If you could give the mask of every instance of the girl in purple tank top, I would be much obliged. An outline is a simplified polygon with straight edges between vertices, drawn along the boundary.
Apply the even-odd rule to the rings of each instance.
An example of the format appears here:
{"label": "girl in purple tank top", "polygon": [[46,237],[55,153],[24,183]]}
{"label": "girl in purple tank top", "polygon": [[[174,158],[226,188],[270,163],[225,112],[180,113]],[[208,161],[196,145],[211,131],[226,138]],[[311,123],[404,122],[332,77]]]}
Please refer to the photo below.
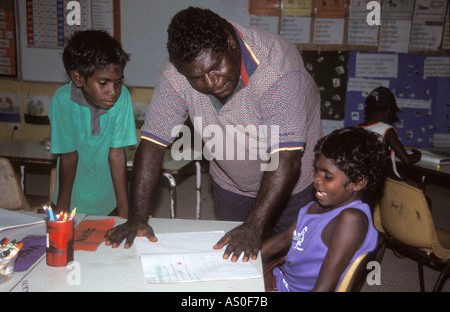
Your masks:
{"label": "girl in purple tank top", "polygon": [[362,201],[363,196],[376,196],[381,190],[385,175],[386,161],[386,150],[375,134],[361,128],[350,128],[338,129],[320,140],[315,147],[315,164],[316,172],[313,180],[317,199],[301,209],[297,220],[287,230],[270,238],[263,243],[262,253],[267,291],[335,291],[341,279],[354,259],[361,255],[374,249],[376,245],[378,234],[373,225],[370,207]]}

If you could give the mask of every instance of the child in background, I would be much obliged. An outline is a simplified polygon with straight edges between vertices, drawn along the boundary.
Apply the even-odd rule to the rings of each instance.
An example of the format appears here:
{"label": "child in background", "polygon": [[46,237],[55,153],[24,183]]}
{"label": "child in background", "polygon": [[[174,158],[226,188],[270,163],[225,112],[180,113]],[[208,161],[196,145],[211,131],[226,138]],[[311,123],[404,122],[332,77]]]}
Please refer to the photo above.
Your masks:
{"label": "child in background", "polygon": [[353,261],[362,254],[372,251],[376,246],[378,234],[372,223],[372,215],[369,206],[361,201],[364,192],[380,192],[385,177],[386,151],[377,135],[361,128],[343,128],[335,131],[320,140],[315,147],[315,161],[316,173],[313,180],[316,199],[300,210],[297,221],[285,231],[270,238],[262,244],[262,253],[265,276],[266,291],[335,291],[341,279]]}
{"label": "child in background", "polygon": [[391,91],[388,88],[380,86],[371,91],[366,99],[365,114],[365,119],[364,123],[358,125],[358,126],[374,132],[380,134],[382,140],[386,145],[391,154],[387,156],[391,158],[390,171],[393,178],[401,179],[401,178],[397,171],[395,163],[395,155],[405,164],[413,164],[417,162],[421,159],[421,152],[412,148],[412,154],[408,154],[404,148],[397,135],[396,129],[391,125],[399,120],[396,114],[399,110],[395,97]]}
{"label": "child in background", "polygon": [[91,215],[117,215],[127,219],[128,211],[128,196],[126,174],[126,155],[123,147],[137,144],[135,124],[130,95],[126,87],[122,85],[124,68],[129,57],[123,50],[118,42],[105,31],[89,30],[76,32],[69,40],[63,52],[63,63],[71,82],[59,88],[52,99],[49,111],[49,117],[51,124],[51,153],[59,154],[58,161],[56,186],[52,198],[55,213],[62,211],[69,211],[76,207],[78,213],[85,213]]}

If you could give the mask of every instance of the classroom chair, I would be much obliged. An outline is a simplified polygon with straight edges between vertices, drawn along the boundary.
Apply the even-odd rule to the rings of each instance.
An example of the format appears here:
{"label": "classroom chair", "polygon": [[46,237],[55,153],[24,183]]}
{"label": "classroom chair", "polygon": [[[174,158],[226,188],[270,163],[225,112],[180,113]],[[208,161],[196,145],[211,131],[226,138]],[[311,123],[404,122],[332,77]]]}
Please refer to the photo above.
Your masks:
{"label": "classroom chair", "polygon": [[15,172],[13,167],[10,162],[7,158],[0,157],[0,208],[11,210],[23,210],[28,211],[32,210],[28,202],[22,189],[18,178]]}
{"label": "classroom chair", "polygon": [[342,279],[340,283],[336,292],[359,292],[363,285],[366,280],[369,271],[367,268],[368,263],[375,260],[379,251],[380,251],[381,246],[379,243],[376,248],[372,251],[364,254],[355,259],[352,263]]}
{"label": "classroom chair", "polygon": [[401,182],[386,178],[383,194],[374,209],[374,225],[382,237],[382,245],[377,261],[381,262],[386,246],[402,255],[410,258],[418,263],[420,290],[425,292],[423,272],[423,264],[441,272],[432,290],[439,292],[450,272],[450,233],[444,230],[435,227],[427,201],[423,191],[417,188]]}

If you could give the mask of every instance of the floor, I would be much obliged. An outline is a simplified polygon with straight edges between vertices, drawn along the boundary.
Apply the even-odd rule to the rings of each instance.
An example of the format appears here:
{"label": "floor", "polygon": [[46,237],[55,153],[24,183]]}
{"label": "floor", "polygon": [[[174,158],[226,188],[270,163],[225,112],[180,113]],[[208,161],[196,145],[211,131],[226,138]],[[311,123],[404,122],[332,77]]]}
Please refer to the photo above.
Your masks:
{"label": "floor", "polygon": [[[407,258],[399,258],[388,248],[381,262],[380,277],[380,285],[368,285],[366,282],[362,289],[363,292],[419,292],[419,281],[417,264],[413,261]],[[176,202],[177,206],[176,213],[176,218],[187,219],[195,219],[196,214],[195,209],[196,204],[195,199],[195,167],[187,168],[185,173],[176,177],[177,185]],[[433,205],[432,213],[434,220],[436,226],[445,229],[450,232],[450,206],[449,208],[450,197],[449,186],[432,185],[427,185],[426,194],[432,199]],[[157,189],[156,195],[152,202],[152,216],[159,218],[170,218],[170,203],[169,182],[165,178],[161,177]],[[201,191],[201,219],[208,220],[217,220],[214,208],[214,204],[209,174],[207,172],[207,165],[203,164]],[[425,266],[424,271],[426,292],[431,290],[438,276],[437,272]],[[29,196],[29,200],[32,205],[38,205],[48,199],[44,193],[43,196]],[[442,292],[450,292],[450,277],[443,286]]]}

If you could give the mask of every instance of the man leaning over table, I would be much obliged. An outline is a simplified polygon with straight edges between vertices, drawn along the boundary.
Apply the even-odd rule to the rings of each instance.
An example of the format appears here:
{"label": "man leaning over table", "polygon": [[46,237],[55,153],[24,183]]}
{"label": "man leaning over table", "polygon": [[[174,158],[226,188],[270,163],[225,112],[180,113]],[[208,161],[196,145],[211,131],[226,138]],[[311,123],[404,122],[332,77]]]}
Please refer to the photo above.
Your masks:
{"label": "man leaning over table", "polygon": [[[285,39],[262,30],[246,28],[222,18],[209,10],[190,7],[177,13],[169,25],[167,46],[170,60],[159,73],[157,81],[141,132],[141,139],[134,162],[129,217],[127,222],[112,229],[105,236],[105,243],[115,248],[125,239],[125,248],[130,248],[136,236],[144,236],[153,242],[157,241],[154,231],[148,223],[151,197],[160,174],[162,160],[167,146],[173,142],[172,128],[184,124],[188,116],[201,134],[205,134],[205,128],[212,127],[226,133],[227,127],[252,126],[256,129],[270,129],[272,135],[256,133],[257,147],[266,146],[272,159],[260,157],[255,160],[248,156],[243,159],[236,157],[213,158],[210,162],[210,173],[212,177],[216,209],[221,220],[243,221],[243,224],[225,234],[213,248],[220,249],[227,245],[223,257],[235,262],[243,252],[243,261],[256,258],[261,246],[263,229],[270,225],[275,233],[281,232],[295,220],[299,209],[313,199],[312,179],[313,175],[313,148],[321,135],[320,116],[320,96],[316,85],[305,69],[299,51]],[[254,139],[250,133],[248,140],[237,140],[236,150],[244,147],[247,155],[251,153],[249,140]],[[206,145],[214,134],[201,136]],[[270,162],[277,164],[274,168],[263,170]],[[233,148],[225,142],[223,150],[228,151]],[[274,138],[273,129],[278,129],[279,135]]]}

